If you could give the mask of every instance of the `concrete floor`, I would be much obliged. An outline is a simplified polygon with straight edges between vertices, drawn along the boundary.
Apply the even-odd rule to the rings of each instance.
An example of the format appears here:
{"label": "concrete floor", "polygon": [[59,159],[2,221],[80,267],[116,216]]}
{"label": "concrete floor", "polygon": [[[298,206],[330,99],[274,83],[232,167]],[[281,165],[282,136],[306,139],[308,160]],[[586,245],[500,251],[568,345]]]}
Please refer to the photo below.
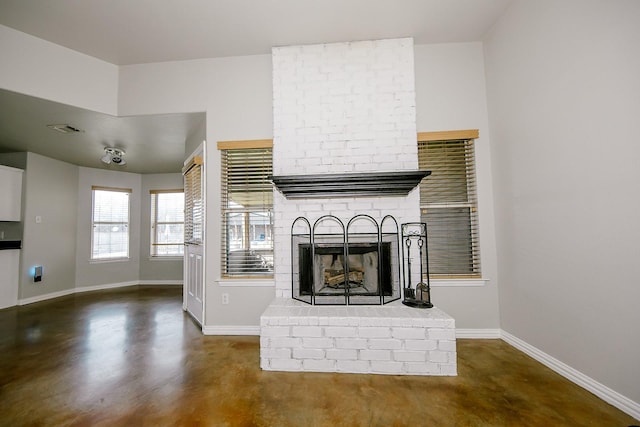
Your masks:
{"label": "concrete floor", "polygon": [[181,287],[132,287],[75,295],[25,306],[0,310],[0,426],[399,426],[626,426],[640,423],[500,340],[458,340],[458,377],[427,377],[339,374],[266,372],[259,370],[259,337],[203,336],[199,329],[181,309]]}

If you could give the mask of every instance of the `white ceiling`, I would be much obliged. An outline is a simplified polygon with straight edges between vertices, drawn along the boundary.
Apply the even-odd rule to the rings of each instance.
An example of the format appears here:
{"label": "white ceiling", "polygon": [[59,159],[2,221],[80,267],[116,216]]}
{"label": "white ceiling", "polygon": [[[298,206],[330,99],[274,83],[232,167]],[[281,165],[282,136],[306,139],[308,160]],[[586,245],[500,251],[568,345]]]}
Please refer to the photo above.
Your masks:
{"label": "white ceiling", "polygon": [[[0,0],[0,24],[117,65],[270,53],[272,46],[277,46],[406,37],[413,37],[415,44],[479,41],[497,20],[512,0],[148,0]],[[128,161],[139,153],[147,153],[147,157],[158,157],[158,161],[148,158],[143,162],[129,161],[128,171],[144,173],[179,171],[184,155],[184,140],[204,116],[191,114],[132,118],[115,118],[0,90],[0,151],[23,149],[84,166],[99,167],[95,160],[105,145],[121,145],[127,148]],[[72,135],[53,135],[44,125],[54,122],[68,123],[76,127],[101,130]],[[32,121],[26,120],[34,109]],[[171,148],[159,149],[159,143]]]}
{"label": "white ceiling", "polygon": [[[185,138],[195,132],[205,119],[205,113],[196,113],[153,115],[134,117],[116,117],[0,89],[0,152],[15,152],[28,151],[81,166],[140,173],[173,173],[181,170],[185,154]],[[125,149],[126,166],[106,165],[100,161],[106,147],[113,147]],[[48,128],[50,124],[68,124],[83,131],[78,133],[63,134]]]}
{"label": "white ceiling", "polygon": [[117,65],[269,53],[272,46],[277,46],[404,37],[413,37],[416,44],[477,41],[484,35],[512,0],[189,0],[0,0],[0,24],[4,25]]}

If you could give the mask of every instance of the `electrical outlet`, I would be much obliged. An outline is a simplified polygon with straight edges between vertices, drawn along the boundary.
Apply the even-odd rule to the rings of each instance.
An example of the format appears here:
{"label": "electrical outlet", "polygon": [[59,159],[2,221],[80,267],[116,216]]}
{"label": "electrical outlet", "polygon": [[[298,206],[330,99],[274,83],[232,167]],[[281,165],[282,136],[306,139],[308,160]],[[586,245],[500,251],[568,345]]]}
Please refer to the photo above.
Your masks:
{"label": "electrical outlet", "polygon": [[227,293],[223,293],[222,296],[222,304],[225,305],[229,304],[229,294]]}

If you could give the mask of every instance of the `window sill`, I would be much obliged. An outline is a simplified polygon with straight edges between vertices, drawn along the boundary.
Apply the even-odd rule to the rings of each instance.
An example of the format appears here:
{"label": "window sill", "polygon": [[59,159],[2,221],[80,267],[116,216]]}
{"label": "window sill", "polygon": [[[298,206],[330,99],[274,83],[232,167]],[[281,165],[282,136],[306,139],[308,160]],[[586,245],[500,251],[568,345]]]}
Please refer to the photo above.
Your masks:
{"label": "window sill", "polygon": [[275,287],[275,280],[272,278],[262,278],[258,279],[244,278],[233,279],[229,278],[225,278],[217,281],[216,283],[221,287]]}
{"label": "window sill", "polygon": [[430,279],[430,286],[433,287],[481,287],[486,285],[489,281],[489,279],[477,278],[471,279]]}
{"label": "window sill", "polygon": [[150,256],[147,258],[151,261],[183,261],[184,257],[182,256]]}
{"label": "window sill", "polygon": [[127,257],[125,258],[116,258],[96,259],[90,259],[89,262],[91,264],[105,264],[109,263],[126,262],[130,261],[131,258]]}

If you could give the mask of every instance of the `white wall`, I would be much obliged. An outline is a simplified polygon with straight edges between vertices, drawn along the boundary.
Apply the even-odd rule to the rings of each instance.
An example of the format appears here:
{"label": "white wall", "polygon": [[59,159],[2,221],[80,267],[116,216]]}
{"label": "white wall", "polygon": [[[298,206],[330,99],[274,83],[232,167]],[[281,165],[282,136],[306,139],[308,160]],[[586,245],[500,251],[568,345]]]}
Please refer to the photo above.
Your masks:
{"label": "white wall", "polygon": [[[141,215],[141,175],[130,173],[82,167],[79,167],[79,178],[76,190],[78,196],[77,209],[77,227],[75,285],[79,288],[83,287],[132,282],[138,282],[140,267]],[[123,188],[131,189],[130,202],[130,249],[130,258],[126,260],[102,261],[90,261],[91,251],[92,190],[92,186]]]}
{"label": "white wall", "polygon": [[194,130],[192,134],[188,136],[185,142],[185,150],[184,157],[185,161],[198,150],[201,146],[206,140],[206,114],[201,124]]}
{"label": "white wall", "polygon": [[[237,287],[220,284],[220,258],[215,241],[220,242],[219,191],[219,154],[214,144],[220,140],[259,139],[273,137],[271,55],[261,55],[125,66],[119,68],[5,27],[1,27],[0,50],[10,61],[3,61],[0,67],[0,87],[112,114],[128,115],[203,111],[207,112],[206,135],[208,141],[206,174],[208,207],[207,216],[207,239],[209,243],[206,269],[207,303],[206,323],[213,325],[257,325],[259,316],[274,294],[273,287]],[[434,289],[434,298],[437,304],[457,318],[459,327],[497,328],[497,302],[492,287],[495,283],[491,242],[491,190],[486,188],[491,176],[487,173],[488,155],[485,107],[481,101],[483,76],[478,44],[415,46],[416,94],[418,131],[479,128],[481,136],[477,144],[480,194],[480,210],[483,272],[490,281],[486,287]],[[104,282],[107,278],[92,278],[87,264],[88,256],[78,260],[78,286]],[[78,236],[79,248],[88,249],[88,235]],[[222,292],[230,293],[230,305],[220,304]],[[436,67],[434,60],[443,58],[447,60]],[[56,58],[55,63],[49,64],[49,58]]]}
{"label": "white wall", "polygon": [[[272,137],[272,108],[271,55],[256,55],[250,56],[123,66],[120,70],[119,113],[125,115],[198,111],[205,111],[207,119],[206,130],[205,186],[207,204],[206,221],[206,235],[207,247],[205,269],[205,326],[212,325],[257,326],[261,314],[274,296],[273,284],[266,286],[238,286],[232,283],[220,283],[220,254],[217,246],[220,241],[220,156],[215,144],[221,140],[263,139]],[[230,295],[228,306],[221,304],[222,292]]]}
{"label": "white wall", "polygon": [[12,29],[8,27],[0,25],[0,51],[2,55],[0,62],[0,88],[33,96],[113,115],[117,114],[118,67],[114,65]]}
{"label": "white wall", "polygon": [[162,282],[163,280],[176,281],[182,281],[183,277],[183,259],[155,257],[150,257],[151,225],[151,199],[150,190],[183,189],[183,179],[182,174],[178,173],[173,174],[149,174],[141,175],[140,242],[140,263],[139,280],[146,281]]}
{"label": "white wall", "polygon": [[[19,300],[72,289],[75,281],[74,275],[76,254],[75,250],[76,232],[78,168],[73,165],[32,153],[27,153],[27,163],[25,174],[23,197],[23,228],[20,275]],[[43,265],[42,282],[34,283],[30,271],[34,265]],[[40,216],[41,222],[36,224],[36,216]]]}
{"label": "white wall", "polygon": [[[272,75],[270,54],[253,56],[125,66],[121,67],[120,80],[119,111],[124,115],[197,111],[207,111],[207,148],[206,167],[207,201],[206,310],[205,325],[258,325],[259,316],[274,295],[273,287],[240,287],[220,281],[220,256],[216,242],[220,242],[220,183],[219,154],[215,145],[216,141],[271,138],[273,134],[272,113]],[[498,328],[497,272],[495,251],[489,137],[484,81],[484,67],[481,43],[414,46],[415,66],[417,131],[428,131],[478,128],[481,134],[477,144],[477,158],[483,274],[489,281],[484,287],[434,287],[433,295],[435,303],[454,316],[459,328]],[[222,292],[230,294],[230,305],[221,305]]]}
{"label": "white wall", "polygon": [[[471,129],[479,129],[479,138],[475,141],[481,264],[482,276],[486,281],[483,286],[451,286],[451,281],[438,281],[432,291],[432,302],[456,319],[456,328],[499,329],[498,283],[493,202],[492,177],[489,128],[486,99],[483,50],[481,43],[450,43],[452,44],[415,45],[416,114],[418,132]],[[456,281],[461,284],[466,282]]]}
{"label": "white wall", "polygon": [[[25,169],[22,204],[23,222],[0,222],[0,231],[5,231],[5,239],[23,239],[20,300],[72,290],[76,287],[146,281],[161,283],[182,281],[182,259],[162,260],[151,260],[149,255],[150,235],[150,189],[181,189],[183,185],[181,173],[142,175],[80,167],[32,153],[0,153],[0,163]],[[88,261],[90,252],[91,185],[113,186],[131,188],[140,185],[140,190],[132,194],[132,240],[131,251],[137,251],[132,261],[91,265]],[[35,264],[44,266],[43,282],[33,284],[30,270]],[[125,264],[126,273],[114,272]],[[42,217],[42,223],[35,223],[35,215]],[[76,274],[76,260],[81,267]],[[76,255],[76,244],[80,250]]]}
{"label": "white wall", "polygon": [[640,144],[636,141],[640,130],[640,24],[640,2],[629,0],[606,1],[550,0],[532,2],[523,0],[514,2],[486,39],[485,50],[492,147],[499,264],[501,323],[503,329],[636,402],[640,402],[640,312],[638,308],[640,267],[639,224]]}

